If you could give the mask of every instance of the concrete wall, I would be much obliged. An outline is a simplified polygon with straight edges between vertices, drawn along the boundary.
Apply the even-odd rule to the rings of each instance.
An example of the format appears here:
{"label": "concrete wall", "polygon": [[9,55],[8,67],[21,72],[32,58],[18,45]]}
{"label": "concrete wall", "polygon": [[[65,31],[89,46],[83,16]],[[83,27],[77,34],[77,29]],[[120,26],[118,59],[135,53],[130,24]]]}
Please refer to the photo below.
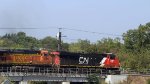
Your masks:
{"label": "concrete wall", "polygon": [[109,84],[118,84],[123,81],[128,79],[126,78],[129,76],[125,75],[107,75],[106,79],[105,80],[106,83]]}
{"label": "concrete wall", "polygon": [[47,82],[47,84],[70,84],[70,82],[49,82],[51,81]]}

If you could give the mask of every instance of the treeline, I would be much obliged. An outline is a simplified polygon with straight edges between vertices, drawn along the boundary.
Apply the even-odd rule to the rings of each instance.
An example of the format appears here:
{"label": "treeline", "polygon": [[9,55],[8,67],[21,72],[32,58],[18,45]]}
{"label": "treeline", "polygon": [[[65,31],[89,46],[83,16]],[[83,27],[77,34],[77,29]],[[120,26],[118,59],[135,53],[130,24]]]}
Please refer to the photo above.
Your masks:
{"label": "treeline", "polygon": [[148,23],[144,25],[140,25],[138,28],[130,30],[129,30],[125,33],[123,35],[123,39],[124,41],[121,52],[119,52],[119,53],[118,57],[119,56],[122,63],[123,68],[124,67],[127,67],[133,69],[134,69],[141,72],[145,72],[146,69],[150,69],[150,23]]}
{"label": "treeline", "polygon": [[[92,43],[88,40],[82,40],[80,39],[76,42],[70,43],[66,43],[62,42],[62,50],[73,52],[95,53],[105,53],[109,52],[114,53],[118,56],[121,62],[121,66],[125,69],[127,68],[134,69],[138,71],[143,71],[150,68],[150,23],[148,23],[144,25],[141,25],[137,28],[129,30],[122,35],[123,40],[122,40],[119,38],[111,39],[113,38],[104,38],[94,43]],[[23,32],[19,32],[17,33],[7,34],[3,36],[0,36],[0,48],[23,49],[36,49],[43,48],[47,49],[51,51],[57,50],[57,39],[50,36],[46,37],[42,39],[38,39],[34,37],[28,36]]]}
{"label": "treeline", "polygon": [[[0,47],[3,48],[18,49],[36,49],[43,48],[51,50],[57,50],[57,39],[50,36],[44,37],[46,38],[40,39],[40,40],[34,37],[28,36],[27,37],[26,33],[22,32],[17,32],[19,33],[5,34],[5,35],[0,37]],[[69,45],[67,44],[69,43],[64,43],[62,42],[63,49],[66,50],[67,50]]]}
{"label": "treeline", "polygon": [[[27,37],[26,33],[22,32],[17,32],[19,33],[5,34],[5,35],[0,37],[0,48],[15,49],[38,49],[42,48],[47,49],[51,51],[56,51],[57,49],[58,44],[58,40],[57,39],[50,36],[46,37],[42,39],[38,39],[34,37],[28,36]],[[88,40],[82,40],[80,39],[76,42],[70,43],[66,43],[62,42],[62,50],[65,51],[76,52],[93,53],[102,53],[111,52],[115,53],[118,52],[118,51],[121,47],[122,43],[121,43],[119,38],[112,39],[110,38],[103,38],[102,40],[98,40],[96,43],[92,43]]]}

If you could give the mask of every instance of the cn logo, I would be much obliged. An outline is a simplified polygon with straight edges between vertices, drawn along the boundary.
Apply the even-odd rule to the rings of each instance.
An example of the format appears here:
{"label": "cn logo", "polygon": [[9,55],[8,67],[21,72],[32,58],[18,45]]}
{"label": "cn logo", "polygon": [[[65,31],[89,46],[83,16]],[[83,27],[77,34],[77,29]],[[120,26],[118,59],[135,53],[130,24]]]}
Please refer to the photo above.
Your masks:
{"label": "cn logo", "polygon": [[87,57],[80,57],[79,60],[79,64],[88,64],[89,62],[89,57],[85,58]]}

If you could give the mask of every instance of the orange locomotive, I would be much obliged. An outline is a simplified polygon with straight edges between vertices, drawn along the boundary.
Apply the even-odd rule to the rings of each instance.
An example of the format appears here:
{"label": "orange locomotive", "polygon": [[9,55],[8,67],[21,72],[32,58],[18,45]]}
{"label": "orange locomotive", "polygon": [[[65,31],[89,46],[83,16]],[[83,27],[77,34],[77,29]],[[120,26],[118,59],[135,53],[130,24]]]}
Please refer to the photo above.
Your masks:
{"label": "orange locomotive", "polygon": [[10,66],[17,65],[26,65],[31,66],[29,65],[33,66],[37,66],[38,64],[38,66],[42,65],[49,66],[55,66],[59,65],[59,63],[55,61],[59,61],[55,58],[57,58],[57,55],[50,55],[47,50],[0,50],[0,65]]}

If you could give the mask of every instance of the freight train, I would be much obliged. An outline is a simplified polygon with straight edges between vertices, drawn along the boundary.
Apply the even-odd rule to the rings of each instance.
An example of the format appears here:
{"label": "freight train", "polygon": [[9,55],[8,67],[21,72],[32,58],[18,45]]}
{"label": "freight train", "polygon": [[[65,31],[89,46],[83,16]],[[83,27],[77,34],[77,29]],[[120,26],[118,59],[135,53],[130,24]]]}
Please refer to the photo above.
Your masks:
{"label": "freight train", "polygon": [[119,60],[118,59],[114,54],[110,53],[104,53],[100,54],[92,53],[75,53],[71,52],[59,51],[50,52],[50,53],[46,50],[27,50],[19,49],[21,50],[6,49],[2,49],[4,50],[0,50],[0,66],[10,66],[8,67],[17,66],[30,66],[34,67],[39,66],[44,66],[55,68],[53,67],[62,68],[99,68],[107,70],[119,70],[120,66]]}

